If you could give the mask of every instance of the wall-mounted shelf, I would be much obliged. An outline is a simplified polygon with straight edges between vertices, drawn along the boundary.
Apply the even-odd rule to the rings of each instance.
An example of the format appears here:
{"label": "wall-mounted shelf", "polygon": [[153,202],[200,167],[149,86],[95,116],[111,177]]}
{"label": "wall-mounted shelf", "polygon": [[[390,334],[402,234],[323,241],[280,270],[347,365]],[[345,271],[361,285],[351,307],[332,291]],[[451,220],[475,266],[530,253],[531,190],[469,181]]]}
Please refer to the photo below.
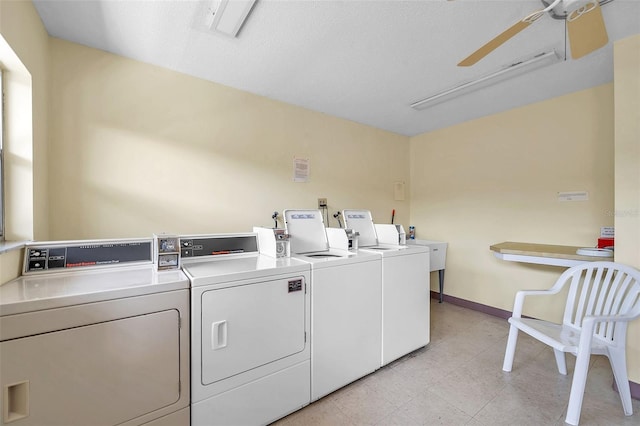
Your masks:
{"label": "wall-mounted shelf", "polygon": [[567,267],[571,267],[589,261],[613,261],[613,256],[607,257],[577,255],[577,250],[582,247],[515,242],[504,242],[497,244],[489,246],[496,257],[503,260],[528,263]]}

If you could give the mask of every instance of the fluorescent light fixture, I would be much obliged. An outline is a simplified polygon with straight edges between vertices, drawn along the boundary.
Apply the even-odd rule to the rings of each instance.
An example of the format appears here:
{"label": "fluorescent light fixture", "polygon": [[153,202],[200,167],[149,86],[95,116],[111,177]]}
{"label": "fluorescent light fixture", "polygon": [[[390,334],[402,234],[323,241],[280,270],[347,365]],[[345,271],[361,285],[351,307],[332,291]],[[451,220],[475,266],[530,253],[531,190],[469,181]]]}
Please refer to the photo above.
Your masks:
{"label": "fluorescent light fixture", "polygon": [[204,21],[204,25],[209,31],[213,31],[221,33],[231,37],[235,37],[244,23],[256,0],[208,0],[206,14]]}
{"label": "fluorescent light fixture", "polygon": [[421,110],[426,109],[436,104],[447,101],[456,97],[516,76],[523,74],[532,70],[555,63],[561,60],[561,59],[554,50],[536,55],[530,59],[518,62],[510,65],[496,72],[489,74],[477,79],[451,88],[421,100],[415,102],[410,105],[412,109]]}

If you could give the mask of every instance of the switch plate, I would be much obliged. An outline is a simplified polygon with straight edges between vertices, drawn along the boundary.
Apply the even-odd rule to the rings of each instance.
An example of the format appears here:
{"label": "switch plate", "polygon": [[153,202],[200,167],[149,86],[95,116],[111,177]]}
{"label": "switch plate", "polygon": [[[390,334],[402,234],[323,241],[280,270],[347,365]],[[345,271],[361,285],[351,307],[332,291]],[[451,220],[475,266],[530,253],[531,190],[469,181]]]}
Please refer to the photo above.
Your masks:
{"label": "switch plate", "polygon": [[318,198],[318,208],[321,209],[326,208],[327,206],[327,198]]}

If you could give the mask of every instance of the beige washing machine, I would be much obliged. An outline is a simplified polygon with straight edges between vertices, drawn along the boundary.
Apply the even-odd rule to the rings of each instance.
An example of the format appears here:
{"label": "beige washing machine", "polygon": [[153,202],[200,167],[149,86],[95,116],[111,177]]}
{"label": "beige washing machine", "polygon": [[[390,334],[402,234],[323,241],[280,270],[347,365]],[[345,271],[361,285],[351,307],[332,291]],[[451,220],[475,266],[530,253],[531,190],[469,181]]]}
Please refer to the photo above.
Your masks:
{"label": "beige washing machine", "polygon": [[0,384],[2,392],[0,424],[16,426],[39,425],[190,425],[189,343],[189,281],[180,270],[156,272],[152,260],[152,239],[112,240],[53,243],[30,243],[25,249],[24,276],[0,286]]}

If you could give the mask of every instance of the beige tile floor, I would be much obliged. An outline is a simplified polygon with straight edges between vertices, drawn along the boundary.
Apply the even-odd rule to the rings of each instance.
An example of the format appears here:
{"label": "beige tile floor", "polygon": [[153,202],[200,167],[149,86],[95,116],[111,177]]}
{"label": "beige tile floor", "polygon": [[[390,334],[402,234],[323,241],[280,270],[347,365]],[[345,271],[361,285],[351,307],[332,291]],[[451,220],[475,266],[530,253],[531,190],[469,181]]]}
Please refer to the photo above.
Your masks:
{"label": "beige tile floor", "polygon": [[[278,421],[276,426],[309,425],[386,425],[390,426],[435,425],[468,425],[475,426],[514,425],[523,426],[564,425],[575,357],[567,355],[569,376],[562,376],[557,372],[552,350],[521,333],[518,342],[513,371],[507,374],[501,370],[508,329],[506,320],[446,303],[442,304],[433,301],[431,315],[431,340],[430,344]],[[581,425],[640,425],[640,401],[633,400],[634,416],[624,416],[619,396],[612,388],[612,373],[606,357],[592,356],[580,422]]]}

